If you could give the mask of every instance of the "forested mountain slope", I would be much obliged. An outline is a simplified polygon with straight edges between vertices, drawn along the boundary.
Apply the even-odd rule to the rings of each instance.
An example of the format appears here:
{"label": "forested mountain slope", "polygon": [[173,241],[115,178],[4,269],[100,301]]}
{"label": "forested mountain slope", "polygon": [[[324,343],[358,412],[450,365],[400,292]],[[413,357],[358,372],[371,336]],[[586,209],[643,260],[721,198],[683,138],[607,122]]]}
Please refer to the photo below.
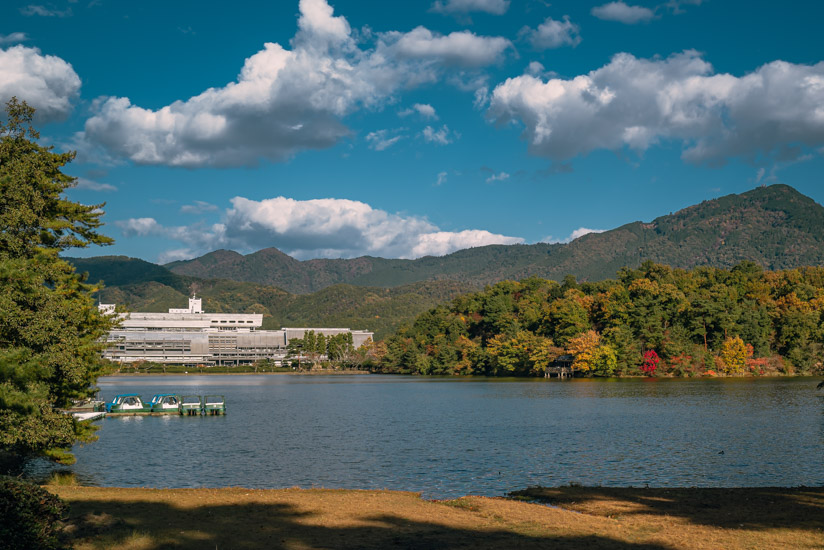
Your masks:
{"label": "forested mountain slope", "polygon": [[568,244],[496,245],[463,250],[441,257],[426,257],[414,260],[393,260],[369,257],[299,261],[274,248],[268,248],[245,256],[222,249],[192,260],[171,263],[166,266],[176,274],[206,278],[222,278],[273,285],[294,293],[308,293],[339,283],[366,286],[392,287],[427,280],[450,279],[476,288],[502,280],[537,276],[558,280],[571,273],[581,280],[601,280],[611,277],[623,266],[638,267],[645,259],[681,268],[704,266],[728,268],[741,261],[751,261],[767,269],[781,269],[824,264],[824,207],[786,185],[773,185],[700,203],[649,222],[634,222],[600,234],[589,234]]}

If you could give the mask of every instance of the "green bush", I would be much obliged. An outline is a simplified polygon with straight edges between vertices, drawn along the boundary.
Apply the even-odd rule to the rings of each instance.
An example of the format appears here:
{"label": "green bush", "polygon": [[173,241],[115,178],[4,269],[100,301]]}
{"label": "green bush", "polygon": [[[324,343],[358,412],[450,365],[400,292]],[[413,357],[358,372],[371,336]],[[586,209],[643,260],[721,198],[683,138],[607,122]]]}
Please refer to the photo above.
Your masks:
{"label": "green bush", "polygon": [[68,506],[60,499],[37,485],[14,478],[0,477],[0,542],[3,548],[33,550],[38,549],[66,549],[70,548],[62,529],[63,523],[68,513]]}

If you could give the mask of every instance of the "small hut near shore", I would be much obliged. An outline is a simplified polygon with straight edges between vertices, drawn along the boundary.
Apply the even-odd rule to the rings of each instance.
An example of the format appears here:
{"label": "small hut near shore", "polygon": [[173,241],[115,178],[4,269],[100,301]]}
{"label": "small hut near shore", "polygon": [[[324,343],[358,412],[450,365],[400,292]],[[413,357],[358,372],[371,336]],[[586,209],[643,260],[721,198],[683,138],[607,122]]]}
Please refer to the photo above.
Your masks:
{"label": "small hut near shore", "polygon": [[545,370],[545,377],[549,378],[556,375],[559,378],[563,378],[572,377],[574,374],[574,370],[572,366],[575,358],[573,355],[560,355]]}

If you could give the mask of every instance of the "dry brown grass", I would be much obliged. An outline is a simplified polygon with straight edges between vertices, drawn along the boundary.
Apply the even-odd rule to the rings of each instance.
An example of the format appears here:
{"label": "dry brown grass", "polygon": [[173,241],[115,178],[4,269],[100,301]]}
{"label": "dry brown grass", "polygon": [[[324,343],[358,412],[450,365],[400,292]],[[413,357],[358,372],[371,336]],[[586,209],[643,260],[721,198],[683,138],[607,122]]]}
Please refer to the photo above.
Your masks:
{"label": "dry brown grass", "polygon": [[415,493],[385,491],[204,489],[127,489],[60,486],[48,488],[69,502],[72,508],[71,528],[77,550],[115,548],[126,550],[152,550],[164,548],[230,549],[267,548],[300,549],[331,548],[496,548],[622,548],[631,549],[710,548],[824,548],[824,489],[689,489],[681,490],[577,488],[529,489],[514,499],[467,497],[450,501],[424,501]]}

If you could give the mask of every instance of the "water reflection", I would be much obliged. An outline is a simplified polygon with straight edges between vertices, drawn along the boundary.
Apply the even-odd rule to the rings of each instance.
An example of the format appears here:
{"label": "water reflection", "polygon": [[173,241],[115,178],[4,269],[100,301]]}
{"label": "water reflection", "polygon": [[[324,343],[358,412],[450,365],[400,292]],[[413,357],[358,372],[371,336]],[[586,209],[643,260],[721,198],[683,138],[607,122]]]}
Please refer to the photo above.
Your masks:
{"label": "water reflection", "polygon": [[101,396],[107,400],[117,393],[218,393],[227,396],[228,416],[195,418],[173,416],[108,418],[100,423],[99,442],[74,449],[79,461],[74,468],[82,482],[110,486],[199,487],[207,486],[387,488],[420,491],[427,497],[442,498],[470,494],[498,495],[530,485],[557,485],[571,482],[610,486],[784,486],[824,484],[824,471],[820,459],[824,452],[824,399],[808,379],[704,380],[510,380],[363,376],[298,376],[248,375],[105,378],[100,380]]}

